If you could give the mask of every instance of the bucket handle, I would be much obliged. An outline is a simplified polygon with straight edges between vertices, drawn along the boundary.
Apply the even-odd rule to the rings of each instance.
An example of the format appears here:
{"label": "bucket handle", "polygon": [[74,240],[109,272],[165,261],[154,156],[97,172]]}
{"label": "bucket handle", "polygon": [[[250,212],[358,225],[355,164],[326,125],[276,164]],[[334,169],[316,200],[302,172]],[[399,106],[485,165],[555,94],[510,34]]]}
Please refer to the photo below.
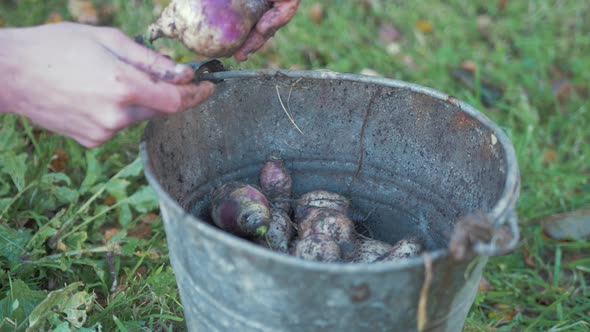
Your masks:
{"label": "bucket handle", "polygon": [[[481,242],[474,243],[473,251],[477,254],[483,256],[498,256],[505,255],[515,250],[515,249],[518,244],[520,236],[518,225],[518,219],[515,211],[512,211],[508,217],[506,222],[494,230],[492,238],[489,243]],[[507,234],[508,236],[508,240],[506,240]]]}
{"label": "bucket handle", "polygon": [[487,213],[479,212],[469,214],[459,219],[449,243],[449,250],[451,255],[455,260],[460,261],[468,260],[477,255],[484,256],[498,256],[505,255],[513,251],[518,244],[520,236],[518,225],[518,219],[514,209],[503,222],[494,224],[493,219]]}

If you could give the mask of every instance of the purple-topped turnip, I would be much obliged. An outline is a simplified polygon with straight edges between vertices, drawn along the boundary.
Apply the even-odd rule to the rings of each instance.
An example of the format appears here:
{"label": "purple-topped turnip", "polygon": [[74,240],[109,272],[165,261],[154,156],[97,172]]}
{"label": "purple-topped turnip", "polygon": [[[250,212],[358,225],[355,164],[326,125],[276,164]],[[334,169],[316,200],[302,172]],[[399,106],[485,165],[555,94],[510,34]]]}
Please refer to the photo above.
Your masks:
{"label": "purple-topped turnip", "polygon": [[239,182],[228,182],[215,189],[212,195],[211,204],[211,216],[215,224],[222,229],[238,236],[264,236],[268,230],[271,218],[270,206],[267,199],[257,187]]}
{"label": "purple-topped turnip", "polygon": [[277,152],[274,152],[267,157],[260,171],[259,178],[261,188],[263,192],[271,201],[272,205],[290,214],[291,207],[292,179],[288,170],[285,166],[283,160]]}
{"label": "purple-topped turnip", "polygon": [[265,12],[270,8],[269,0],[172,0],[162,12],[160,16],[148,29],[150,41],[163,37],[173,38],[182,42],[185,46],[196,54],[208,57],[229,57],[243,45],[250,32]]}

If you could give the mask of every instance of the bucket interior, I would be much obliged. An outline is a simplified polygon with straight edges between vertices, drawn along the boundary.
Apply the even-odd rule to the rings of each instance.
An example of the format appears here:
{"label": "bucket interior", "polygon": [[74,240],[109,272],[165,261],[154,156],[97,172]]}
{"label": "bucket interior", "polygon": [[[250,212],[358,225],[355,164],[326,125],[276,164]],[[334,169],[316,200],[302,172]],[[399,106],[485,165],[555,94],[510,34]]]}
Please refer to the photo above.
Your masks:
{"label": "bucket interior", "polygon": [[504,192],[507,170],[505,152],[492,130],[455,104],[403,86],[392,86],[362,81],[276,75],[271,77],[253,77],[227,80],[217,85],[216,94],[204,104],[192,110],[153,121],[146,129],[144,139],[152,174],[166,192],[184,209],[197,217],[196,222],[210,222],[208,208],[210,191],[224,181],[239,180],[258,185],[258,174],[265,158],[273,151],[279,151],[292,175],[295,198],[309,190],[323,189],[345,194],[351,201],[359,232],[391,244],[410,235],[422,237],[428,250],[445,248],[457,217],[476,210],[490,211]]}

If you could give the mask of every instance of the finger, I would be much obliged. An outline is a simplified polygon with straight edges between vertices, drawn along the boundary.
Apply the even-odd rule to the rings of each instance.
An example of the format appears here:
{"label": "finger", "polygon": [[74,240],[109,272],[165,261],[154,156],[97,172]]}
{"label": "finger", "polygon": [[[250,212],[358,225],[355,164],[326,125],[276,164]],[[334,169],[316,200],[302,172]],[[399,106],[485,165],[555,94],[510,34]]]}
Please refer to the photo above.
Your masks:
{"label": "finger", "polygon": [[246,61],[251,54],[255,52],[263,46],[270,37],[266,38],[254,30],[250,34],[246,41],[244,43],[239,50],[234,53],[234,58],[238,61]]}
{"label": "finger", "polygon": [[297,10],[300,0],[292,0],[290,1],[275,1],[274,6],[263,15],[257,24],[256,28],[259,33],[264,36],[272,35],[279,28],[287,24],[292,18],[295,14]]}
{"label": "finger", "polygon": [[164,113],[170,113],[182,111],[188,108],[193,107],[203,102],[213,94],[214,90],[214,84],[206,81],[195,84],[189,84],[179,85],[161,81],[155,81],[151,80],[143,73],[138,71],[131,67],[126,67],[124,78],[129,89],[128,96],[122,101],[127,104],[123,106],[136,105],[142,106]]}
{"label": "finger", "polygon": [[118,30],[109,29],[98,35],[100,41],[106,49],[120,60],[133,66],[139,70],[146,73],[155,80],[163,80],[171,83],[178,84],[188,83],[194,78],[194,73],[190,66],[186,65],[178,64],[165,56],[138,44]]}

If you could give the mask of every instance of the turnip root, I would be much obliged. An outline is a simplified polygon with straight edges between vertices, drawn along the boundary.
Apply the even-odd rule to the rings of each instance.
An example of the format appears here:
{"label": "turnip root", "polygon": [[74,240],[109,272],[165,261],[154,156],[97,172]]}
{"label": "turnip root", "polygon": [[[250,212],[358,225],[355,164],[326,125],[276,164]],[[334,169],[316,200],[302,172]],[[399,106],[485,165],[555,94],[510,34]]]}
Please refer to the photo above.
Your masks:
{"label": "turnip root", "polygon": [[271,220],[268,231],[264,237],[260,238],[259,243],[273,250],[285,253],[289,252],[290,243],[295,234],[295,229],[287,213],[280,209],[271,208]]}
{"label": "turnip root", "polygon": [[409,258],[419,255],[422,249],[422,245],[420,241],[416,238],[411,238],[407,239],[403,239],[397,242],[390,251],[378,258],[375,262],[396,261],[403,261]]}
{"label": "turnip root", "polygon": [[163,10],[160,16],[148,29],[150,41],[163,37],[173,38],[179,40],[189,49],[199,55],[210,57],[228,57],[235,53],[242,45],[252,29],[261,17],[270,7],[269,0],[172,0],[168,6]]}
{"label": "turnip root", "polygon": [[356,236],[356,232],[353,222],[346,215],[339,211],[326,208],[311,208],[304,219],[299,225],[299,237],[302,239],[314,234],[322,234],[327,236],[334,240],[340,247],[345,258],[352,256],[354,249],[354,244]]}
{"label": "turnip root", "polygon": [[294,251],[294,256],[307,260],[326,262],[335,262],[343,260],[340,246],[331,238],[324,234],[317,234],[312,234],[298,241],[295,246]]}
{"label": "turnip root", "polygon": [[299,197],[296,204],[295,211],[295,222],[300,223],[307,213],[310,208],[316,207],[333,209],[347,215],[349,214],[350,204],[349,200],[343,196],[339,194],[325,190],[315,190],[306,193]]}
{"label": "turnip root", "polygon": [[265,235],[268,229],[271,219],[271,215],[269,203],[266,197],[254,186],[238,182],[229,182],[217,188],[212,194],[211,207],[211,216],[215,224],[222,229],[238,236],[256,235],[261,236]]}
{"label": "turnip root", "polygon": [[291,207],[292,179],[288,170],[285,166],[283,161],[277,153],[273,153],[267,157],[261,169],[259,177],[260,184],[263,192],[271,201],[272,205],[290,214]]}
{"label": "turnip root", "polygon": [[352,257],[351,262],[358,263],[372,263],[384,255],[390,252],[393,248],[393,246],[387,243],[377,240],[369,238],[359,238],[355,244],[355,249],[353,259]]}

